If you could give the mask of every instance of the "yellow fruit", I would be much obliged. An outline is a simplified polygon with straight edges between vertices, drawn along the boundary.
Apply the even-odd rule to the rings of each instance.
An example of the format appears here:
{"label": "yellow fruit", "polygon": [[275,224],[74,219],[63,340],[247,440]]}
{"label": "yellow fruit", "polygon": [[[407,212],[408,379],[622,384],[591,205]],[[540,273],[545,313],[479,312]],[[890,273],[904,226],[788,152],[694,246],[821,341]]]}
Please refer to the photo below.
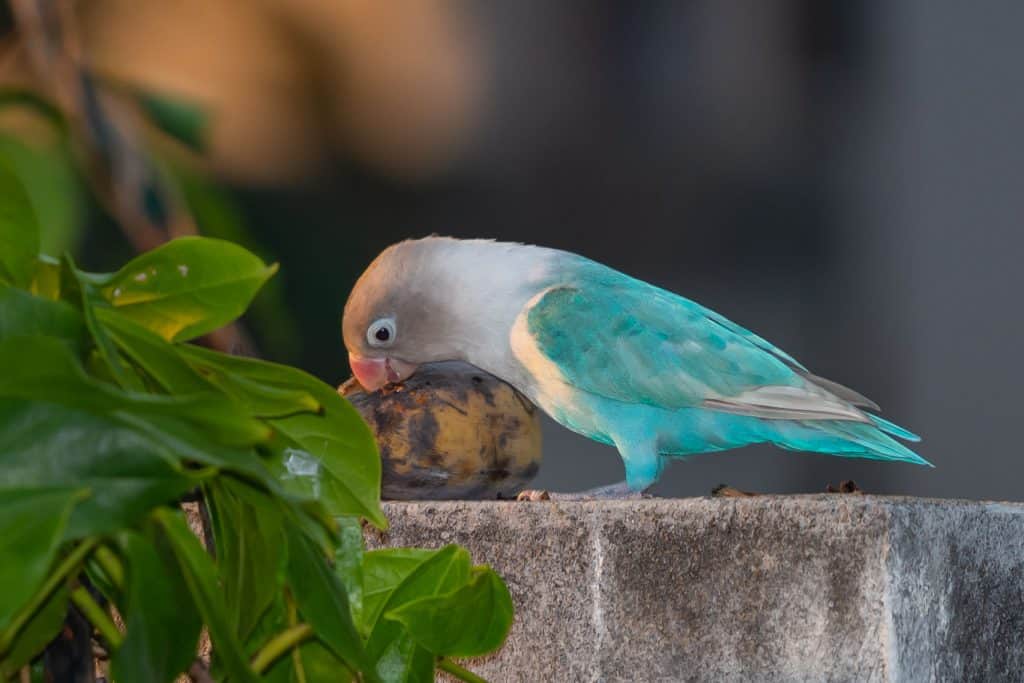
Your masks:
{"label": "yellow fruit", "polygon": [[357,409],[375,433],[382,460],[382,498],[395,500],[511,498],[535,477],[541,462],[541,431],[537,408],[508,384],[466,363],[450,361],[423,365],[404,383],[387,386],[378,392],[368,393],[351,379],[338,389]]}

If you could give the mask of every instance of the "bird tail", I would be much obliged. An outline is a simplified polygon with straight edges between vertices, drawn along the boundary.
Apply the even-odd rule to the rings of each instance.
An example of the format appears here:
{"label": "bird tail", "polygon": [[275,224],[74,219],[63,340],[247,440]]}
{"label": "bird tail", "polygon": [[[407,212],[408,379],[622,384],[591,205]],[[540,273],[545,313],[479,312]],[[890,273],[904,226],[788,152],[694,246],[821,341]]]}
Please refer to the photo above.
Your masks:
{"label": "bird tail", "polygon": [[896,440],[892,436],[915,442],[920,441],[920,437],[910,431],[874,415],[867,415],[872,423],[833,420],[792,422],[778,430],[783,438],[773,442],[778,446],[789,449],[826,453],[844,457],[855,457],[878,460],[907,462],[932,467],[929,462]]}
{"label": "bird tail", "polygon": [[884,432],[908,441],[915,442],[921,442],[921,437],[914,433],[889,421],[877,416],[865,413],[878,428]]}

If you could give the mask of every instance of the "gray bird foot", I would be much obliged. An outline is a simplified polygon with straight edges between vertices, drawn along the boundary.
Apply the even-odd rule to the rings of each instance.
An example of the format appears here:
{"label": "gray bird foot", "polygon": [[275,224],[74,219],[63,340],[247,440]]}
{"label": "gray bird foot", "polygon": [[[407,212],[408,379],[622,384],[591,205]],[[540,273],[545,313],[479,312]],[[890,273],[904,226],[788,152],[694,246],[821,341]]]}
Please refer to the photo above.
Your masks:
{"label": "gray bird foot", "polygon": [[616,484],[598,487],[579,492],[571,492],[565,493],[542,490],[524,490],[517,495],[516,500],[531,502],[550,500],[559,501],[606,500],[622,500],[651,498],[650,488],[639,491],[632,490],[625,481]]}

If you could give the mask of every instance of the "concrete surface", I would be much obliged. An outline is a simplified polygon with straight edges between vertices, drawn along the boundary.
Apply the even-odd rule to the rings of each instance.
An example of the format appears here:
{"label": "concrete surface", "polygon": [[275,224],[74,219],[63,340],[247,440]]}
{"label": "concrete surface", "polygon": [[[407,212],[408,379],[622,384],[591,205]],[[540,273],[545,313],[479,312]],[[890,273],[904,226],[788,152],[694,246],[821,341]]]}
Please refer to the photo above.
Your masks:
{"label": "concrete surface", "polygon": [[1024,505],[847,495],[586,502],[459,502],[389,503],[384,507],[393,527],[384,534],[370,531],[369,546],[463,544],[478,562],[491,564],[506,578],[517,609],[516,623],[504,650],[489,658],[467,661],[467,666],[492,681],[991,681],[1024,679]]}

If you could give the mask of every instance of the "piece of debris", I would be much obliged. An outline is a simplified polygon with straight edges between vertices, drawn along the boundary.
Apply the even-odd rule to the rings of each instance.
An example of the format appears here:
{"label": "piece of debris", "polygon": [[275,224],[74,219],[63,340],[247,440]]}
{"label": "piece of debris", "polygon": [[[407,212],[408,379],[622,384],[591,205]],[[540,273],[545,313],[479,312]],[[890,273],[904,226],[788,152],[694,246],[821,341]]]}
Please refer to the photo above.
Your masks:
{"label": "piece of debris", "polygon": [[711,491],[711,497],[730,497],[737,498],[758,496],[758,493],[743,491],[725,484],[720,484]]}
{"label": "piece of debris", "polygon": [[514,500],[524,502],[551,501],[551,494],[546,490],[540,490],[529,489],[521,491]]}
{"label": "piece of debris", "polygon": [[856,483],[854,480],[845,480],[840,482],[838,488],[830,484],[827,485],[826,492],[830,493],[851,494],[862,494],[864,493]]}

